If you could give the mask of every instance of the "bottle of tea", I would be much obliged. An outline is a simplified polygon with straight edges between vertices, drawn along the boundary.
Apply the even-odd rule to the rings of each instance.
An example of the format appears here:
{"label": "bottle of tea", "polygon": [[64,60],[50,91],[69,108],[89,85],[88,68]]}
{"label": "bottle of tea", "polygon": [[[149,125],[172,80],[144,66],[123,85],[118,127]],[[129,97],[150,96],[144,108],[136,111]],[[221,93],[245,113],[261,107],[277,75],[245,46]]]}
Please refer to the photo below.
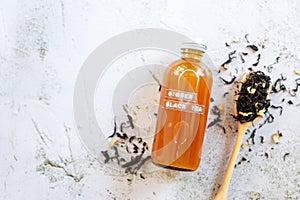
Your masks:
{"label": "bottle of tea", "polygon": [[206,45],[194,42],[186,42],[182,44],[181,53],[181,58],[169,65],[164,77],[163,83],[161,89],[160,104],[157,117],[156,129],[152,149],[152,162],[163,167],[180,170],[191,171],[196,170],[199,165],[207,118],[209,107],[212,82],[212,75],[210,70],[205,64],[202,59],[206,50]]}

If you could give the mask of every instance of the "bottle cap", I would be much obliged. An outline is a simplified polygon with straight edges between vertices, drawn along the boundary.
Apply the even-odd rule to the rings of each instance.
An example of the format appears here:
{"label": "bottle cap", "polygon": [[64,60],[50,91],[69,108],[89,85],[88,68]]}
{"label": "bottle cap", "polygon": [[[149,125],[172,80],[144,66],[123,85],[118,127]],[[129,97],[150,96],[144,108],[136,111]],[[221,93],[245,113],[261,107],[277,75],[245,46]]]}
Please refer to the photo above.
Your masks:
{"label": "bottle cap", "polygon": [[184,41],[183,40],[181,49],[190,49],[199,50],[203,52],[205,52],[207,50],[207,46],[204,44],[203,40],[199,39],[195,40],[190,40]]}

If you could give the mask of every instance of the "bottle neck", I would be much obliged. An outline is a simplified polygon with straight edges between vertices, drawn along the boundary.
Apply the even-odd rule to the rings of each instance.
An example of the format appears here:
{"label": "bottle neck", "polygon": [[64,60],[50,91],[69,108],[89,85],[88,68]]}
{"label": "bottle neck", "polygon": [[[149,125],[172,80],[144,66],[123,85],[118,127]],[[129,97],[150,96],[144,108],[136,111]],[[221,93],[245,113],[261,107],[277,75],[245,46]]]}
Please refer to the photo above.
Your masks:
{"label": "bottle neck", "polygon": [[181,51],[181,55],[183,59],[194,60],[192,61],[200,62],[200,61],[202,58],[204,53],[203,51],[194,49],[182,48]]}

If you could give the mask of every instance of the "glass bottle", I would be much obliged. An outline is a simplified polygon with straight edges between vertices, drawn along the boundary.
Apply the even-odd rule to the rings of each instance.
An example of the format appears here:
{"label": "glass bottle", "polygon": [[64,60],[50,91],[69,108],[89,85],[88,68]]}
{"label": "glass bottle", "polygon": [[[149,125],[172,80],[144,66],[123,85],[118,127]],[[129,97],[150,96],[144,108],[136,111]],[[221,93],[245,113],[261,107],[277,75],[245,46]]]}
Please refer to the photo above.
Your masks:
{"label": "glass bottle", "polygon": [[157,117],[156,130],[153,143],[151,156],[153,163],[168,168],[187,171],[193,171],[197,169],[199,165],[207,118],[209,107],[212,82],[212,75],[210,70],[205,64],[202,59],[205,53],[206,49],[205,45],[192,42],[182,43],[181,54],[181,59],[177,60],[170,64],[164,76],[159,104],[159,108]]}

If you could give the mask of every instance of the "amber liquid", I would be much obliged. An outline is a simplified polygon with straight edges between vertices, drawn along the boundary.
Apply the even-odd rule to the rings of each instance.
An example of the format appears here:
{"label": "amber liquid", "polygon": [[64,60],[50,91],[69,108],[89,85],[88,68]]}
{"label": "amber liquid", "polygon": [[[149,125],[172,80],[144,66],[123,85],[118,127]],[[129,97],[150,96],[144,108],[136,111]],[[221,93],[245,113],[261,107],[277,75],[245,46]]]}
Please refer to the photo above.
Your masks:
{"label": "amber liquid", "polygon": [[[198,168],[200,161],[202,147],[206,125],[210,99],[210,94],[212,82],[211,74],[204,70],[200,66],[200,61],[196,61],[192,59],[182,59],[175,62],[169,66],[169,70],[165,74],[163,85],[161,89],[160,106],[158,113],[156,128],[152,149],[152,159],[153,163],[165,167],[180,170],[194,171]],[[169,97],[169,91],[177,91],[195,95],[193,100],[183,98]],[[202,106],[203,110],[200,112],[194,112],[189,109],[186,110],[176,107],[176,103],[182,103],[189,106],[189,108],[194,105]],[[172,101],[175,108],[166,107],[166,101]]]}

